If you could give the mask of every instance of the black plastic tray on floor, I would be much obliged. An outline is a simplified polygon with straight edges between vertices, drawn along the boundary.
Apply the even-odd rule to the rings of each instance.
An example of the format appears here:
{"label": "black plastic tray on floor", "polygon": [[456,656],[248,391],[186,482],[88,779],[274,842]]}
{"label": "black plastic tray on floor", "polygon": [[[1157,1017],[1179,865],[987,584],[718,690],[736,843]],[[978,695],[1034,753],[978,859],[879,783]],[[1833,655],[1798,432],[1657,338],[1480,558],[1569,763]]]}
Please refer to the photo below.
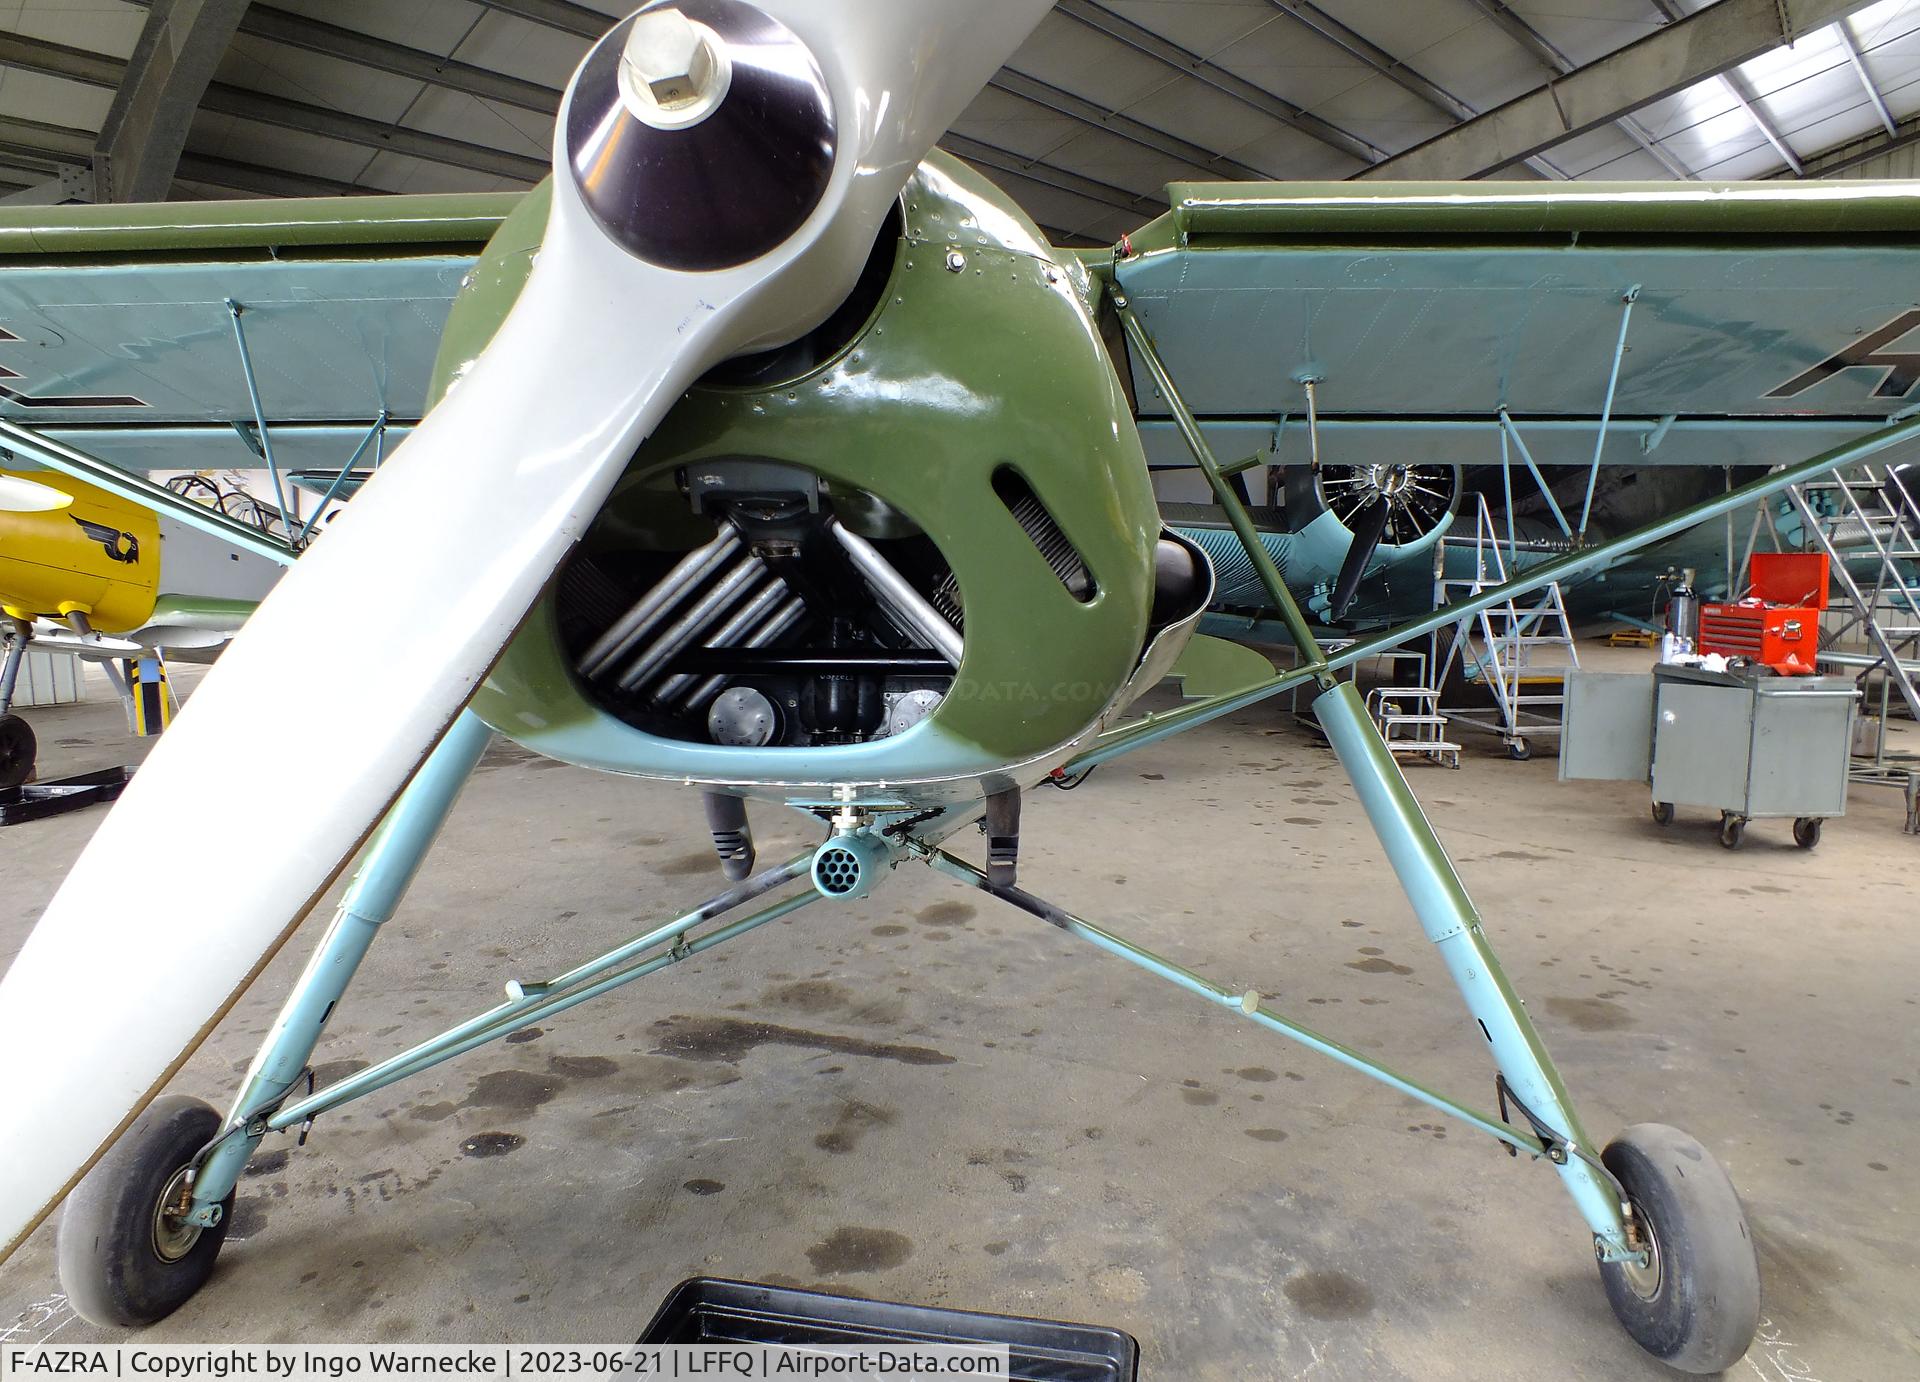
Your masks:
{"label": "black plastic tray on floor", "polygon": [[668,1295],[638,1343],[643,1344],[857,1345],[902,1343],[1008,1345],[1012,1377],[1020,1382],[1136,1382],[1138,1347],[1131,1335],[1110,1328],[884,1302],[729,1280],[698,1278],[683,1282]]}
{"label": "black plastic tray on floor", "polygon": [[0,789],[0,826],[10,826],[44,818],[99,803],[112,801],[122,793],[134,770],[126,767],[115,767],[57,780]]}

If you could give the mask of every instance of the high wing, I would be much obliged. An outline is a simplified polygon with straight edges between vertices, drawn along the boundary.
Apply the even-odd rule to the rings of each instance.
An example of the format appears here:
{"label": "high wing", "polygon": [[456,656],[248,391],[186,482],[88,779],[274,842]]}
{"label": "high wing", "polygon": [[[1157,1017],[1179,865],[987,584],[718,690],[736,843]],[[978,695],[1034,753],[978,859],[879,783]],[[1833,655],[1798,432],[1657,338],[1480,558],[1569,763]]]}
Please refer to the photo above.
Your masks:
{"label": "high wing", "polygon": [[[1174,184],[1170,210],[1110,252],[1081,252],[1123,295],[1215,452],[1269,476],[1262,536],[1288,580],[1326,615],[1362,573],[1408,569],[1397,596],[1363,595],[1358,610],[1377,621],[1429,596],[1430,549],[1463,505],[1517,514],[1520,535],[1558,543],[1621,533],[1718,491],[1743,471],[1797,460],[1863,435],[1912,409],[1920,373],[1920,192],[1911,184],[1864,183],[1681,185],[1639,184]],[[1221,559],[1224,602],[1263,603],[1217,514],[1178,505],[1208,496],[1193,473],[1160,476],[1169,518]],[[1170,407],[1137,348],[1125,357],[1149,461],[1170,471],[1191,465]],[[1647,580],[1672,565],[1722,565],[1725,541],[1681,542],[1638,559]],[[1398,512],[1372,552],[1381,512],[1367,504],[1379,481],[1397,474],[1424,503]],[[1616,587],[1609,609],[1646,604]]]}
{"label": "high wing", "polygon": [[278,466],[289,472],[338,470],[376,418],[388,417],[388,442],[398,442],[425,411],[428,379],[450,302],[485,242],[521,198],[515,193],[71,208],[50,222],[45,210],[0,208],[0,415],[133,471],[259,467],[258,420],[264,417]]}
{"label": "high wing", "polygon": [[[1282,464],[1306,460],[1304,377],[1314,375],[1325,459],[1370,464],[1405,456],[1470,465],[1498,461],[1498,409],[1508,408],[1542,465],[1590,462],[1627,294],[1635,293],[1602,465],[1763,465],[1839,443],[1907,409],[1920,382],[1920,345],[1900,344],[1920,323],[1920,189],[1909,183],[1734,184],[1691,187],[1583,182],[1569,187],[1501,184],[1174,184],[1170,211],[1130,237],[1113,270],[1222,456],[1269,449]],[[1165,405],[1137,359],[1130,365],[1151,461],[1183,460]]]}

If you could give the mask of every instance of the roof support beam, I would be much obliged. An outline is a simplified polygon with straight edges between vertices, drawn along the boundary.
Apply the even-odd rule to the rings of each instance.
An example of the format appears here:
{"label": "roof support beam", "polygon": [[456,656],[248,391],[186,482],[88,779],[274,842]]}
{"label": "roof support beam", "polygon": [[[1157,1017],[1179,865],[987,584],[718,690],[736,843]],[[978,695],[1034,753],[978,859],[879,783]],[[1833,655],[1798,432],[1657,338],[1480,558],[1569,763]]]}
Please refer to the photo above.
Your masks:
{"label": "roof support beam", "polygon": [[[255,2],[239,24],[243,34],[552,117],[559,107],[563,91]],[[989,84],[999,90],[1218,176],[1261,179],[1264,173],[1036,79],[1004,68]],[[135,5],[151,5],[155,0],[127,0]],[[566,32],[585,26],[569,22]]]}
{"label": "roof support beam", "polygon": [[[208,85],[200,108],[259,123],[308,133],[530,184],[544,178],[549,168],[547,160],[379,121],[215,81]],[[106,56],[19,35],[0,35],[0,64],[38,71],[96,86],[118,87],[128,65]]]}
{"label": "roof support beam", "polygon": [[1056,0],[1056,11],[1230,97],[1272,119],[1296,129],[1362,163],[1371,165],[1386,157],[1383,150],[1280,97],[1217,66],[1148,29],[1110,11],[1091,0]]}
{"label": "roof support beam", "polygon": [[1785,32],[1802,33],[1830,24],[1869,4],[1873,0],[1720,0],[1712,5],[1538,89],[1360,173],[1357,177],[1438,180],[1481,177],[1538,153],[1711,77],[1717,76],[1781,44]]}
{"label": "roof support beam", "polygon": [[1141,194],[1061,169],[949,131],[939,142],[942,147],[962,158],[988,168],[1073,194],[1120,211],[1143,216],[1155,206],[1156,196]]}
{"label": "roof support beam", "polygon": [[1457,121],[1473,118],[1476,110],[1308,0],[1268,0],[1271,4],[1296,22],[1344,50],[1354,58]]}
{"label": "roof support beam", "polygon": [[1898,137],[1896,123],[1877,84],[1865,65],[1865,57],[1851,30],[1850,22],[1843,18],[1834,25],[1835,32],[1863,89],[1872,103],[1889,137]]}
{"label": "roof support beam", "polygon": [[[1783,133],[1759,105],[1759,99],[1738,70],[1729,70],[1719,76],[1718,80],[1723,89],[1796,176],[1804,176],[1804,168],[1800,159]],[[1651,0],[1655,7],[1672,23],[1686,18],[1687,11],[1681,7],[1679,0]],[[1835,27],[1844,28],[1843,20]]]}
{"label": "roof support beam", "polygon": [[589,39],[597,39],[606,33],[618,20],[566,0],[477,0],[483,7],[513,15],[543,27]]}
{"label": "roof support beam", "polygon": [[[1826,178],[1843,176],[1864,164],[1894,151],[1920,144],[1920,116],[1911,116],[1896,122],[1894,135],[1879,132],[1849,140],[1804,157],[1805,176],[1809,178]],[[1773,176],[1779,178],[1787,175],[1785,169]]]}
{"label": "roof support beam", "polygon": [[[1572,60],[1500,0],[1470,0],[1515,42],[1531,54],[1544,69],[1556,75],[1565,75],[1577,67]],[[1641,122],[1629,116],[1623,116],[1614,122],[1618,128],[1663,166],[1673,177],[1690,181],[1695,175],[1670,154]]]}
{"label": "roof support beam", "polygon": [[[228,191],[273,196],[341,195],[375,193],[378,189],[187,152],[180,157],[176,179],[203,184]],[[88,169],[95,137],[87,131],[22,119],[0,117],[0,163],[31,169],[48,176],[72,175]]]}
{"label": "roof support beam", "polygon": [[[1478,115],[1477,108],[1458,98],[1308,0],[1268,0],[1274,6],[1296,22],[1418,98],[1457,124]],[[1565,180],[1567,175],[1542,158],[1529,158],[1526,164],[1545,179]]]}
{"label": "roof support beam", "polygon": [[1226,177],[1265,180],[1266,174],[1226,156],[1209,150],[1077,95],[1004,67],[987,85],[1068,117],[1090,127],[1106,131],[1136,145]]}
{"label": "roof support beam", "polygon": [[20,206],[25,205],[56,205],[91,202],[93,194],[93,181],[87,170],[76,166],[66,166],[44,181],[0,197],[0,205]]}
{"label": "roof support beam", "polygon": [[97,202],[163,201],[171,187],[196,111],[246,9],[249,0],[154,0],[92,152]]}
{"label": "roof support beam", "polygon": [[1722,73],[1719,80],[1726,92],[1796,176],[1805,176],[1804,164],[1783,134],[1757,103],[1757,99],[1744,79],[1736,71]]}
{"label": "roof support beam", "polygon": [[[264,4],[249,5],[238,26],[242,34],[348,62],[549,116],[557,110],[562,94],[560,90],[400,44]],[[152,7],[158,0],[125,0],[141,7]]]}

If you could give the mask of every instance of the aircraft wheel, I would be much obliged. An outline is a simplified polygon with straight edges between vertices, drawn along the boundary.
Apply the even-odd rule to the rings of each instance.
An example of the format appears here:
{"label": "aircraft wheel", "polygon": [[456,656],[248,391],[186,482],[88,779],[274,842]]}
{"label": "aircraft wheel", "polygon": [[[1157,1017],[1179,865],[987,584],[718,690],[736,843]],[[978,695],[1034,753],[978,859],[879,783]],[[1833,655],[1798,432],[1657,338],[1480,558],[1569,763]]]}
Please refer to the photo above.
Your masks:
{"label": "aircraft wheel", "polygon": [[1667,802],[1654,801],[1651,805],[1651,813],[1653,821],[1658,825],[1663,827],[1671,825],[1675,818],[1675,809],[1673,803]]}
{"label": "aircraft wheel", "polygon": [[234,1195],[226,1197],[218,1224],[205,1228],[185,1224],[167,1210],[180,1199],[190,1161],[221,1130],[222,1117],[203,1101],[176,1095],[155,1099],[67,1197],[56,1242],[58,1276],[74,1312],[94,1324],[123,1327],[145,1326],[166,1317],[197,1292],[209,1277],[228,1229]]}
{"label": "aircraft wheel", "polygon": [[1514,761],[1528,761],[1532,755],[1531,747],[1525,738],[1517,738],[1509,741],[1507,747],[1508,756]]}
{"label": "aircraft wheel", "polygon": [[27,722],[19,716],[8,714],[0,718],[0,788],[21,786],[33,778],[37,752],[36,738]]}
{"label": "aircraft wheel", "polygon": [[1747,822],[1743,817],[1731,814],[1724,814],[1719,829],[1719,840],[1723,847],[1730,850],[1738,849],[1742,843]]}
{"label": "aircraft wheel", "polygon": [[1648,1247],[1648,1262],[1602,1263],[1600,1269],[1611,1307],[1625,1329],[1648,1352],[1674,1368],[1693,1373],[1717,1373],[1737,1363],[1746,1353],[1757,1329],[1760,1287],[1757,1260],[1738,1195],[1723,1169],[1698,1142],[1678,1129],[1656,1123],[1627,1127],[1602,1153],[1602,1162],[1623,1184]]}
{"label": "aircraft wheel", "polygon": [[1820,818],[1797,818],[1793,826],[1793,836],[1797,845],[1802,848],[1812,850],[1820,841],[1822,822]]}

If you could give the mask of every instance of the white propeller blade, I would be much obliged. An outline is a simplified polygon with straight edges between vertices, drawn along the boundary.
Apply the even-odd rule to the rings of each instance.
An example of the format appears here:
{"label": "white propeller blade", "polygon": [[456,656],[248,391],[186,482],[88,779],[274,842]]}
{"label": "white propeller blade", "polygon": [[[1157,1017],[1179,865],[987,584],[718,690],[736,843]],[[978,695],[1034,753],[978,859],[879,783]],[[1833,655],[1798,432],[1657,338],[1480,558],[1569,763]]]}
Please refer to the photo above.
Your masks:
{"label": "white propeller blade", "polygon": [[[849,292],[887,210],[921,156],[1044,14],[1049,0],[758,0],[685,0],[677,7],[718,37],[727,95],[700,121],[685,120],[676,94],[647,122],[633,118],[659,68],[643,61],[608,92],[628,31],[618,27],[577,72],[557,122],[553,211],[542,250],[523,295],[488,350],[278,585],[206,678],[95,835],[0,986],[0,1107],[0,1259],[13,1250],[184,1061],[337,875],[473,690],[642,440],[693,378],[727,355],[790,339],[819,323]],[[755,185],[746,159],[672,157],[792,104],[749,99],[784,80],[797,100],[817,86],[831,110],[816,188]],[[126,880],[157,876],[208,837],[260,866],[225,890],[127,897]],[[805,219],[740,266],[670,269],[676,231],[699,252],[745,240],[797,205]],[[293,775],[232,745],[331,720],[335,741]],[[648,248],[649,263],[613,238]]]}
{"label": "white propeller blade", "polygon": [[0,475],[0,512],[32,513],[61,511],[70,506],[74,500],[72,496],[45,484],[15,476]]}

